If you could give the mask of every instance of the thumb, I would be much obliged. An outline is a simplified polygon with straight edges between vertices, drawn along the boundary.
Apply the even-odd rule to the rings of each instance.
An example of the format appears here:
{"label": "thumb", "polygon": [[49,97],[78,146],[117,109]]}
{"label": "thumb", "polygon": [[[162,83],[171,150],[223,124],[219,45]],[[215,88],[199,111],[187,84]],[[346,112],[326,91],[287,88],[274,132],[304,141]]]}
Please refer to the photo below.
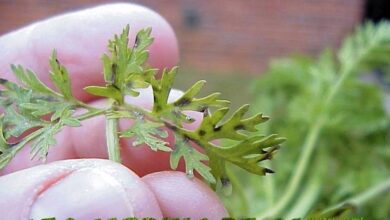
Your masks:
{"label": "thumb", "polygon": [[95,160],[71,160],[55,162],[47,165],[38,166],[8,175],[4,176],[0,178],[0,211],[3,219],[40,219],[52,217],[59,219],[65,219],[69,218],[80,219],[95,219],[97,218],[106,219],[114,217],[120,219],[137,216],[138,217],[152,217],[156,219],[162,219],[162,214],[154,195],[148,187],[136,174],[119,164],[104,160],[93,159]]}

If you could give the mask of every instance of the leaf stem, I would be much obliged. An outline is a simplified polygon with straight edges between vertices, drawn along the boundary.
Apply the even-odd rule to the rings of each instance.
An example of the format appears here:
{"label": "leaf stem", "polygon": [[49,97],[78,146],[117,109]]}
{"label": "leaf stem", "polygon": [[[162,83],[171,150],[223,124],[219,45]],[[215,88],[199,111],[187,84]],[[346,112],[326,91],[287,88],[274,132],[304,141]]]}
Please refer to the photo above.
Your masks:
{"label": "leaf stem", "polygon": [[[119,123],[119,119],[117,118],[110,117],[109,113],[107,113],[106,116],[106,139],[108,150],[108,154],[109,160],[115,161],[116,162],[121,163],[120,152],[120,148],[118,132]],[[115,108],[115,103],[114,103],[112,108]]]}
{"label": "leaf stem", "polygon": [[72,100],[72,101],[76,106],[81,107],[87,109],[91,111],[94,111],[99,110],[99,109],[85,103],[81,101],[74,99],[76,100]]}
{"label": "leaf stem", "polygon": [[97,109],[99,110],[91,111],[90,111],[86,113],[80,115],[76,117],[76,119],[81,121],[94,117],[98,115],[100,115],[104,114],[107,110],[108,109]]}
{"label": "leaf stem", "polygon": [[153,120],[157,121],[161,121],[163,120],[151,113],[153,112],[148,111],[148,110],[141,107],[136,106],[134,105],[128,104],[124,103],[126,104],[120,106],[119,108],[121,109],[122,108],[127,111],[136,112],[140,113],[152,119]]}

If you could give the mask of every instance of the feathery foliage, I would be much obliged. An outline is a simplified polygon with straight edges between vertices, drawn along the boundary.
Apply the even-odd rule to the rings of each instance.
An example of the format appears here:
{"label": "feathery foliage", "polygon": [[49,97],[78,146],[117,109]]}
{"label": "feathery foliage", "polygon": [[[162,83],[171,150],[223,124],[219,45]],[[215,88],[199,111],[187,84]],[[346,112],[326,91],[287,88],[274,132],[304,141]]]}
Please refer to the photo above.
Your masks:
{"label": "feathery foliage", "polygon": [[[119,138],[132,138],[134,146],[144,145],[155,151],[159,150],[171,153],[171,168],[177,169],[180,159],[184,160],[187,174],[192,177],[196,171],[206,180],[215,186],[219,182],[228,183],[225,165],[230,162],[252,173],[263,175],[274,172],[261,166],[260,162],[271,159],[280,144],[285,140],[277,135],[258,135],[257,125],[267,121],[268,117],[258,114],[248,118],[243,118],[249,106],[245,105],[237,110],[230,119],[222,120],[229,110],[229,101],[219,99],[219,93],[214,93],[202,98],[196,97],[206,81],[198,81],[173,102],[168,101],[173,82],[179,68],[163,69],[161,79],[157,74],[158,70],[151,68],[146,64],[149,54],[147,50],[153,41],[151,28],[143,29],[138,32],[133,46],[129,47],[129,26],[126,26],[120,35],[115,35],[108,45],[110,53],[102,55],[103,67],[103,76],[106,84],[102,86],[91,85],[85,88],[85,92],[111,100],[108,107],[98,109],[78,100],[72,95],[71,82],[67,69],[57,60],[57,53],[54,51],[49,61],[50,67],[50,77],[57,90],[51,89],[38,79],[35,73],[20,66],[12,66],[13,73],[22,84],[18,85],[2,78],[0,83],[3,87],[0,94],[0,104],[4,112],[1,116],[0,137],[0,168],[4,167],[27,143],[31,142],[31,152],[32,157],[46,158],[50,147],[55,144],[55,134],[61,131],[64,126],[81,126],[80,121],[102,114],[106,116],[106,129],[108,151],[110,159],[120,162]],[[152,87],[154,100],[152,109],[148,110],[125,102],[125,96],[139,96],[139,89]],[[203,112],[204,118],[199,127],[194,130],[186,130],[183,125],[196,121],[188,115],[188,111]],[[133,120],[133,124],[123,132],[118,131],[118,119]],[[218,139],[230,139],[236,141],[226,148],[216,144]],[[166,129],[172,130],[173,147],[167,143],[168,133]],[[81,115],[75,115],[74,110],[79,108],[87,111]],[[10,143],[11,138],[17,138],[16,142]],[[194,147],[196,143],[200,148]]]}

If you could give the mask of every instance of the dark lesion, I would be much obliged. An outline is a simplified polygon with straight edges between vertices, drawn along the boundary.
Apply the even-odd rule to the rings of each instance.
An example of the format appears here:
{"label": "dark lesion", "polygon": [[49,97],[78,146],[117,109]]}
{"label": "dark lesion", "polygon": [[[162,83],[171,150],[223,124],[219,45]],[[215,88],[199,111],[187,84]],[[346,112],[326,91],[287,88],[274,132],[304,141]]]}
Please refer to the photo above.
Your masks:
{"label": "dark lesion", "polygon": [[265,174],[268,173],[272,174],[276,172],[268,168],[264,168],[264,172]]}
{"label": "dark lesion", "polygon": [[235,126],[234,127],[233,129],[237,131],[238,130],[245,130],[245,126],[243,124],[239,124]]}
{"label": "dark lesion", "polygon": [[226,186],[230,184],[230,182],[229,178],[225,177],[221,177],[220,180],[221,180],[221,184],[224,186]]}
{"label": "dark lesion", "polygon": [[198,134],[201,136],[204,136],[206,133],[207,132],[203,130],[199,130]]}
{"label": "dark lesion", "polygon": [[174,103],[174,106],[183,107],[189,105],[191,102],[191,100],[187,98],[182,98],[180,99]]}

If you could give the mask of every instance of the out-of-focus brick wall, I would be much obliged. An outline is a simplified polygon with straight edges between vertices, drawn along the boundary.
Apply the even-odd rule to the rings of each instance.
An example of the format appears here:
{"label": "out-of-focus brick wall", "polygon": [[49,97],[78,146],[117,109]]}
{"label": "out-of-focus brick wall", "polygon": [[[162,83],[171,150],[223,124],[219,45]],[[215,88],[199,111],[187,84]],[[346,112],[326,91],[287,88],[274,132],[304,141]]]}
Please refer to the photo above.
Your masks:
{"label": "out-of-focus brick wall", "polygon": [[[264,70],[269,60],[273,58],[296,53],[317,54],[325,47],[335,47],[346,34],[352,30],[361,20],[364,4],[363,0],[233,0],[137,0],[128,2],[136,2],[154,9],[165,17],[177,32],[181,51],[181,65],[206,72],[238,72],[253,74],[257,74]],[[1,34],[34,21],[60,13],[114,1],[100,0],[34,0],[0,0],[0,30]]]}

